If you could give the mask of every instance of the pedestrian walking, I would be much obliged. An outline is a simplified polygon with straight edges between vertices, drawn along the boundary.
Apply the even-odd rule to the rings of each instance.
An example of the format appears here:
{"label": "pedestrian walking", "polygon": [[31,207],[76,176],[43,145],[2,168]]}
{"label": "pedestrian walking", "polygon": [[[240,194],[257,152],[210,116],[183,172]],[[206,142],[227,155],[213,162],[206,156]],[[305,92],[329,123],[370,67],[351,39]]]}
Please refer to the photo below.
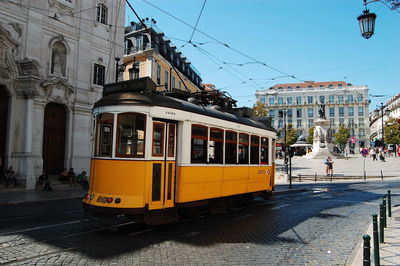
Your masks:
{"label": "pedestrian walking", "polygon": [[348,153],[346,149],[344,152],[344,159],[347,160],[348,160]]}
{"label": "pedestrian walking", "polygon": [[373,149],[372,148],[371,153],[373,160],[374,161],[378,160],[377,157],[376,151],[377,150]]}
{"label": "pedestrian walking", "polygon": [[328,156],[324,161],[326,173],[327,176],[331,175],[333,172],[333,161],[331,157],[332,156]]}

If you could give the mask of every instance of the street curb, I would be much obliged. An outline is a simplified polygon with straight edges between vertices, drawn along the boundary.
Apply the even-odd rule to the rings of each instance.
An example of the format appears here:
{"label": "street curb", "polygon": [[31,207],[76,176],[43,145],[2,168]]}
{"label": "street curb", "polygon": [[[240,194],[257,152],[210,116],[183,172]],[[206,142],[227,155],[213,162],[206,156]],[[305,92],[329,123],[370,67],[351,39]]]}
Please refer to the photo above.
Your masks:
{"label": "street curb", "polygon": [[83,196],[76,196],[72,197],[57,198],[51,199],[41,199],[25,201],[14,201],[4,202],[0,202],[0,206],[1,206],[20,205],[25,204],[41,202],[56,201],[60,200],[77,199],[83,199]]}

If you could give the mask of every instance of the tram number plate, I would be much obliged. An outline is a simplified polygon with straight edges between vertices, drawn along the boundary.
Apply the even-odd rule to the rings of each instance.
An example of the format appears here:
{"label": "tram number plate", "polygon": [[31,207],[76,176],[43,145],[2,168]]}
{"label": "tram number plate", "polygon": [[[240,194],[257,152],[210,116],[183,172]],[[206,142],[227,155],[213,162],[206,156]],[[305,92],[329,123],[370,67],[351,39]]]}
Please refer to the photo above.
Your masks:
{"label": "tram number plate", "polygon": [[258,174],[265,174],[269,175],[270,174],[270,170],[268,169],[266,170],[258,170]]}
{"label": "tram number plate", "polygon": [[107,202],[107,198],[105,197],[100,196],[97,198],[97,202],[107,203],[105,202]]}

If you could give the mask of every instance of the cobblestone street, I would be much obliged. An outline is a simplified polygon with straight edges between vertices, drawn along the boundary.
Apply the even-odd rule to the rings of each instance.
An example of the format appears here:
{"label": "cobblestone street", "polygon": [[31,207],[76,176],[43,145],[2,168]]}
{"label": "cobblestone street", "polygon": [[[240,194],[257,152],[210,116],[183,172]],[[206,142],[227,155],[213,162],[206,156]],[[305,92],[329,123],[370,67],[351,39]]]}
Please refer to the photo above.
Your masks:
{"label": "cobblestone street", "polygon": [[[389,187],[392,191],[394,204],[399,201],[400,181],[388,182],[348,183],[301,185],[310,188],[309,192],[277,196],[271,201],[257,201],[248,206],[205,217],[152,228],[137,224],[122,225],[117,232],[106,230],[93,224],[81,224],[78,219],[80,215],[79,201],[76,201],[77,209],[71,208],[65,214],[59,209],[47,215],[58,215],[57,220],[49,224],[27,224],[23,216],[1,217],[2,222],[0,238],[0,263],[36,265],[59,265],[63,264],[84,265],[207,265],[211,264],[216,265],[331,265],[351,263],[354,255],[354,249],[370,222],[371,214],[377,211],[381,193],[385,193]],[[11,222],[15,227],[4,227]],[[24,206],[13,206],[19,208]]]}

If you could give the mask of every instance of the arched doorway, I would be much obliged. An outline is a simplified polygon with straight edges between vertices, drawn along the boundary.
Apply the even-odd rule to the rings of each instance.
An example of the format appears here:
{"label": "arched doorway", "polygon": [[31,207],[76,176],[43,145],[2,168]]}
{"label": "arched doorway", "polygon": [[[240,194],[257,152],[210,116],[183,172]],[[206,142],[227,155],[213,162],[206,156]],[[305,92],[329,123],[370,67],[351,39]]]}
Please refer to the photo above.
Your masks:
{"label": "arched doorway", "polygon": [[0,176],[2,172],[3,173],[5,165],[6,145],[7,135],[8,113],[9,97],[4,87],[5,86],[0,86]]}
{"label": "arched doorway", "polygon": [[59,174],[64,167],[65,149],[65,141],[66,119],[66,111],[64,106],[60,104],[52,103],[48,103],[45,108],[44,122],[43,145],[43,169],[47,171],[48,174]]}

